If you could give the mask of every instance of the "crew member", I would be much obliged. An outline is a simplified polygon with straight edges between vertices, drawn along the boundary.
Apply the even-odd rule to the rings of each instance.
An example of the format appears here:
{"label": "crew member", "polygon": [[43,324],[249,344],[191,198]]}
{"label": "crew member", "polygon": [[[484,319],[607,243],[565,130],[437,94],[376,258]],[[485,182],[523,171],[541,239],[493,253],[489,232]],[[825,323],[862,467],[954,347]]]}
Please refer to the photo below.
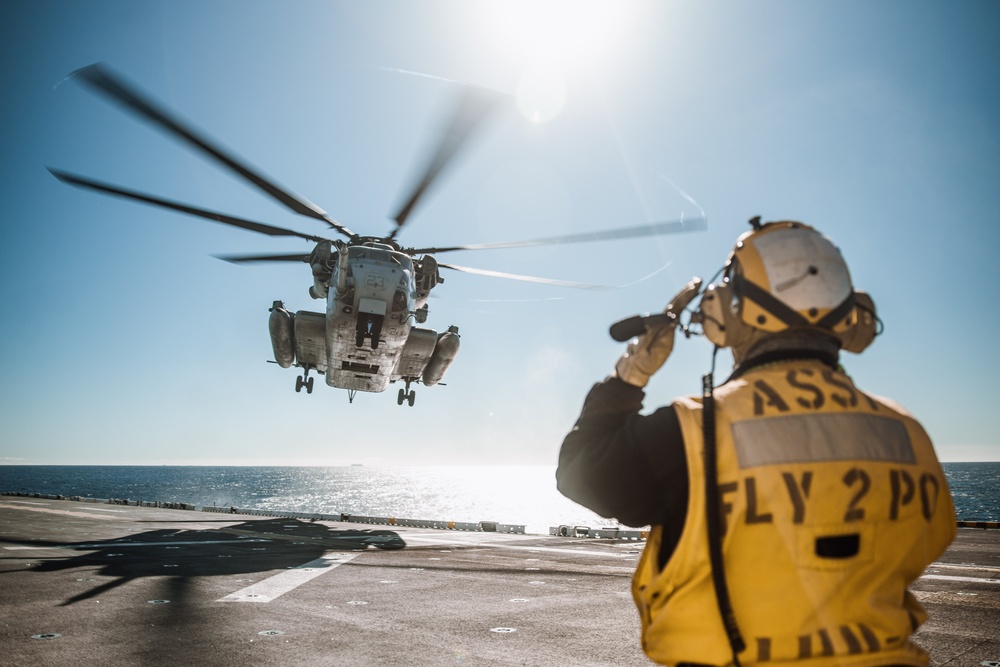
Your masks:
{"label": "crew member", "polygon": [[731,377],[714,389],[707,374],[703,396],[681,398],[647,415],[640,415],[646,383],[670,355],[681,314],[700,292],[701,279],[692,280],[670,301],[663,317],[628,345],[611,376],[591,389],[578,420],[562,445],[557,473],[558,488],[564,495],[602,515],[632,526],[652,526],[633,580],[632,593],[641,618],[643,649],[652,660],[665,665],[692,665],[927,666],[929,657],[910,637],[928,615],[907,588],[949,546],[957,526],[947,483],[928,435],[917,421],[895,402],[862,392],[839,365],[839,351],[861,352],[873,341],[880,323],[870,296],[854,290],[846,264],[831,240],[805,224],[785,221],[762,224],[755,218],[728,258],[720,283],[708,286],[691,318],[717,348],[730,348],[735,363]]}

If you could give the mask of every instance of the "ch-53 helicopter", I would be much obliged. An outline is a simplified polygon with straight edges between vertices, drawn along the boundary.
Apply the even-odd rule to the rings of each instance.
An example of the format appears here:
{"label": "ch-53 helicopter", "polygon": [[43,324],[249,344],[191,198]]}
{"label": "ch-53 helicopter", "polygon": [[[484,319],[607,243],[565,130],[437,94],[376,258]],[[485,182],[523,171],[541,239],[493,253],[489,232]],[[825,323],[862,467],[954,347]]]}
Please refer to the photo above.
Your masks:
{"label": "ch-53 helicopter", "polygon": [[270,307],[269,330],[276,364],[303,369],[295,383],[295,392],[312,392],[315,378],[309,372],[325,375],[326,385],[347,390],[352,403],[357,391],[382,392],[392,383],[403,381],[396,403],[414,405],[415,393],[410,384],[438,385],[460,348],[458,328],[452,325],[443,333],[416,325],[425,323],[428,313],[427,299],[435,286],[443,282],[439,269],[578,288],[597,288],[601,286],[472,268],[438,262],[433,255],[451,251],[508,248],[608,240],[705,229],[705,218],[654,223],[626,228],[512,242],[413,248],[403,246],[395,239],[427,191],[476,128],[499,105],[504,95],[467,85],[435,152],[393,220],[395,225],[386,236],[367,236],[354,233],[307,199],[284,188],[240,160],[136,88],[100,62],[75,71],[72,77],[234,172],[294,212],[321,221],[343,238],[331,239],[184,204],[51,168],[50,172],[64,183],[169,209],[267,235],[299,237],[315,244],[309,253],[216,256],[229,262],[305,262],[311,267],[313,282],[308,291],[312,298],[326,300],[326,312],[288,311],[280,300]]}

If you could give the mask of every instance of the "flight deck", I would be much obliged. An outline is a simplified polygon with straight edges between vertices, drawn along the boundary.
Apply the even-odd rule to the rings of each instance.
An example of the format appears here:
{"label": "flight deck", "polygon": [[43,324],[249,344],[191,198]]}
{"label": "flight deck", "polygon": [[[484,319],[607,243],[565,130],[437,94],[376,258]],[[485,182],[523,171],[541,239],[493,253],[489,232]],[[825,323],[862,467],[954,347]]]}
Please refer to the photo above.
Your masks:
{"label": "flight deck", "polygon": [[[639,623],[629,592],[630,578],[644,543],[634,539],[609,539],[359,524],[352,522],[76,502],[42,497],[0,496],[0,654],[10,667],[116,664],[127,665],[403,665],[651,666],[639,647]],[[937,665],[1000,665],[1000,530],[961,528],[951,548],[912,588],[932,616],[916,636]]]}

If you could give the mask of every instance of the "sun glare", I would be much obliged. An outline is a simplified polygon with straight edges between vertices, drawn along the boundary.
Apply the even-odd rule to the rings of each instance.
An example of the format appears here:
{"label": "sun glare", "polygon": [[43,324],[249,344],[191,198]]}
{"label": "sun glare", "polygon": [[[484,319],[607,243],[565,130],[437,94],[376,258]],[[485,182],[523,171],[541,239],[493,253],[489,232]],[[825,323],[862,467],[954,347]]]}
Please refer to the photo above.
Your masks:
{"label": "sun glare", "polygon": [[527,118],[533,122],[539,123],[546,122],[557,116],[562,110],[566,101],[566,82],[563,74],[558,67],[551,65],[540,65],[527,68],[519,80],[515,94],[518,109]]}
{"label": "sun glare", "polygon": [[484,4],[485,20],[500,48],[522,68],[516,91],[517,104],[521,113],[534,122],[545,122],[556,117],[564,108],[567,98],[569,73],[577,74],[588,68],[595,68],[610,55],[628,21],[630,3],[595,0],[510,0]]}

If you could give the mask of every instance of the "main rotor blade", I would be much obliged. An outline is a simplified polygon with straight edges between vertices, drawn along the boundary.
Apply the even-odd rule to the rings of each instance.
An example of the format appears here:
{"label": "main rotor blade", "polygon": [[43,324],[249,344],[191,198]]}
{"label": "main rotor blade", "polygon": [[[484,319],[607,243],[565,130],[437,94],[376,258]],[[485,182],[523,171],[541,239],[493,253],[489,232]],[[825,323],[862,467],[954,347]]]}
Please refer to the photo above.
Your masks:
{"label": "main rotor blade", "polygon": [[332,219],[325,211],[305,198],[279,186],[272,180],[262,175],[243,163],[146,96],[125,81],[105,65],[98,63],[77,70],[72,73],[95,90],[108,96],[113,100],[213,158],[297,213],[323,221],[341,233],[349,237],[355,236],[352,232]]}
{"label": "main rotor blade", "polygon": [[439,263],[438,266],[445,268],[467,273],[500,278],[580,289],[595,290],[607,290],[616,289],[616,287],[552,279],[496,271],[460,266],[452,264]]}
{"label": "main rotor blade", "polygon": [[270,225],[195,207],[116,186],[65,172],[49,167],[49,171],[58,179],[68,184],[94,190],[115,196],[126,198],[178,211],[217,222],[273,236],[291,236],[317,242],[328,240],[324,238]]}
{"label": "main rotor blade", "polygon": [[216,258],[233,263],[264,262],[308,262],[310,258],[310,254],[298,254],[254,255],[214,255]]}
{"label": "main rotor blade", "polygon": [[605,241],[691,231],[699,231],[707,228],[707,221],[700,217],[690,220],[681,220],[646,224],[627,228],[581,233],[521,241],[442,247],[420,248],[408,251],[415,254],[431,254],[461,250],[475,250],[526,247],[600,241]]}
{"label": "main rotor blade", "polygon": [[393,219],[397,226],[389,235],[389,239],[394,239],[422,197],[483,120],[498,106],[503,97],[500,93],[481,88],[469,86],[465,88],[456,106],[454,115],[447,126],[436,152],[425,169],[422,176],[413,187],[409,197]]}

